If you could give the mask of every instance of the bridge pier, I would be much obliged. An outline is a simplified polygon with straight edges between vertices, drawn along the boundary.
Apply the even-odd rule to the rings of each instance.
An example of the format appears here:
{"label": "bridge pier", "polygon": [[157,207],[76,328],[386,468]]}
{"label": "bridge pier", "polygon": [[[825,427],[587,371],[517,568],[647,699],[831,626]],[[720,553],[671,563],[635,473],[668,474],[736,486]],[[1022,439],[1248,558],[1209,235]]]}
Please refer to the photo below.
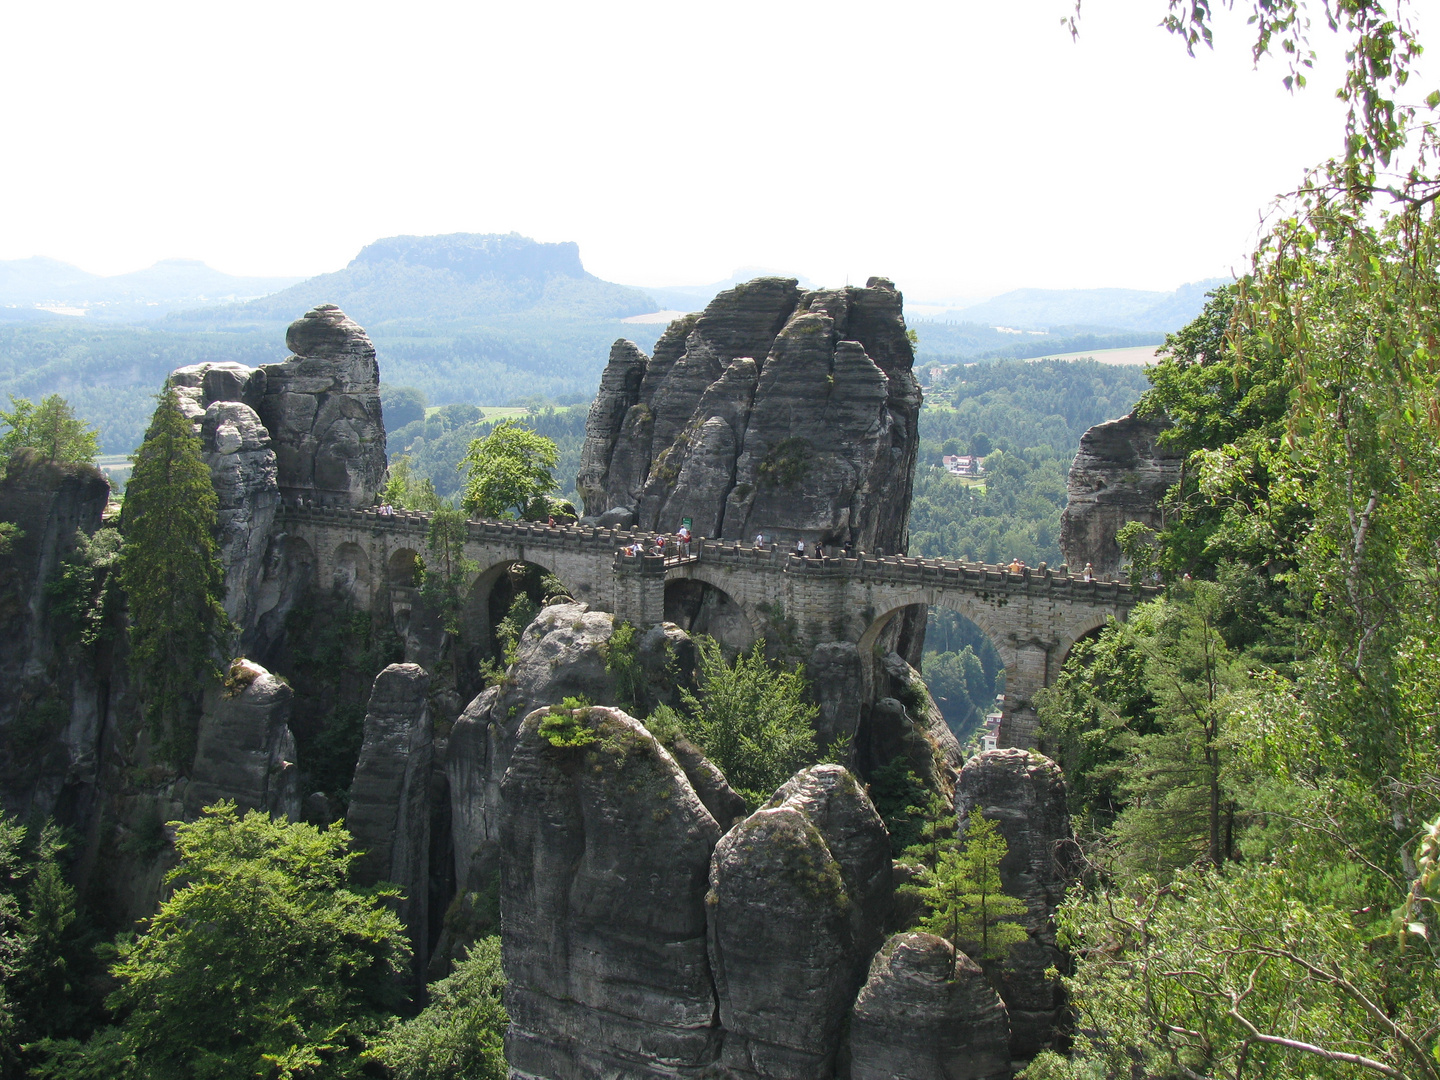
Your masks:
{"label": "bridge pier", "polygon": [[664,620],[665,610],[665,558],[659,555],[647,555],[635,556],[617,553],[614,558],[614,615],[638,627],[647,627]]}
{"label": "bridge pier", "polygon": [[1030,748],[1035,746],[1038,727],[1038,715],[1035,705],[1035,697],[1039,691],[1051,685],[1058,672],[1060,664],[1058,654],[1063,644],[1058,638],[1026,637],[1013,633],[1008,635],[1010,661],[1006,666],[1006,690],[997,746]]}

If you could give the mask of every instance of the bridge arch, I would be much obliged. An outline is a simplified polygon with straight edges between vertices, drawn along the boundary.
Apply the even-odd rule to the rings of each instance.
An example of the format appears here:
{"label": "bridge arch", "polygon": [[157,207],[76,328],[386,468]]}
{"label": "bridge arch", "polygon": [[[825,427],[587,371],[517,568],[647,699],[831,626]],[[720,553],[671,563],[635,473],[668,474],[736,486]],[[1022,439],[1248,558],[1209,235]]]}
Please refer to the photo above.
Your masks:
{"label": "bridge arch", "polygon": [[372,577],[370,557],[359,544],[348,541],[337,546],[330,560],[331,584],[334,589],[360,604],[366,604],[370,601]]}
{"label": "bridge arch", "polygon": [[993,605],[976,599],[972,590],[925,587],[896,592],[886,599],[884,610],[871,617],[857,643],[860,656],[862,685],[867,698],[874,696],[881,669],[876,651],[881,635],[906,610],[916,606],[940,608],[955,612],[974,625],[989,642],[998,655],[1005,678],[1008,704],[1012,687],[1025,686],[1028,671],[1021,671],[1025,643],[1020,642],[998,621]]}
{"label": "bridge arch", "polygon": [[664,618],[691,634],[704,634],[714,638],[726,653],[748,652],[760,634],[756,624],[744,607],[728,590],[700,576],[674,578],[666,582],[664,594]]}
{"label": "bridge arch", "polygon": [[971,622],[985,634],[1000,655],[1005,658],[1006,636],[992,618],[989,605],[973,602],[968,594],[957,590],[927,589],[898,594],[888,599],[886,610],[872,617],[860,637],[859,646],[862,655],[871,655],[880,634],[907,608],[914,606],[940,607],[955,611]]}
{"label": "bridge arch", "polygon": [[1068,658],[1069,653],[1080,640],[1095,635],[1115,619],[1111,613],[1095,613],[1090,617],[1072,626],[1068,627],[1058,635],[1058,643],[1056,651],[1055,673],[1057,674]]}
{"label": "bridge arch", "polygon": [[545,560],[530,558],[528,551],[525,559],[503,558],[483,568],[468,583],[462,617],[466,636],[481,647],[485,653],[498,659],[501,645],[495,638],[495,629],[518,597],[524,593],[539,607],[547,597],[542,582],[544,576],[548,575],[559,582],[569,593],[570,585]]}
{"label": "bridge arch", "polygon": [[419,578],[421,565],[419,553],[414,549],[407,547],[402,547],[393,551],[387,558],[385,576],[386,584],[392,587],[409,588],[419,587],[420,582]]}

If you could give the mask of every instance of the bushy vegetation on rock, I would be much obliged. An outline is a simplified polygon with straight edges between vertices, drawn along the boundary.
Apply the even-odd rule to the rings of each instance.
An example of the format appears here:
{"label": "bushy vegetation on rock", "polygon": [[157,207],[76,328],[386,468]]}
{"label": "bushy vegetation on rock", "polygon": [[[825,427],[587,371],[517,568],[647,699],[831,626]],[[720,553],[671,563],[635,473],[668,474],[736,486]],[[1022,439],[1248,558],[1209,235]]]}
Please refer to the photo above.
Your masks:
{"label": "bushy vegetation on rock", "polygon": [[394,1021],[371,1045],[366,1055],[382,1064],[396,1080],[505,1080],[507,1069],[503,1051],[503,1036],[509,1020],[501,996],[506,981],[501,968],[500,937],[491,935],[475,943],[450,974],[427,987],[430,1003],[414,1019]]}

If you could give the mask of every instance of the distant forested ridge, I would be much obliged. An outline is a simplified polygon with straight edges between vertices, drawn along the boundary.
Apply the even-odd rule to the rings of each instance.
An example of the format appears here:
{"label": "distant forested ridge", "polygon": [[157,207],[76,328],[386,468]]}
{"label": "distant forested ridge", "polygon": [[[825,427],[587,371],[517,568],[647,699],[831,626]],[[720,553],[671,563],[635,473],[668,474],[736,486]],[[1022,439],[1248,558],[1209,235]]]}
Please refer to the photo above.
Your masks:
{"label": "distant forested ridge", "polygon": [[[518,234],[386,238],[367,246],[343,270],[309,279],[262,299],[180,312],[140,325],[59,316],[27,309],[25,321],[0,322],[0,404],[6,394],[35,399],[61,392],[100,431],[102,453],[128,453],[138,445],[157,390],[170,370],[203,361],[233,361],[252,365],[284,359],[284,333],[289,323],[320,302],[336,303],[365,328],[376,345],[385,383],[422,390],[431,405],[582,404],[592,397],[612,343],[623,336],[650,352],[664,324],[623,322],[631,315],[654,311],[660,304],[647,292],[600,280],[584,270],[576,244],[540,244]],[[1006,333],[990,325],[917,321],[921,370],[984,359],[1159,343],[1158,333],[1087,326],[1052,326],[1047,334]],[[17,294],[42,296],[80,287],[93,276],[45,259],[0,265]],[[192,290],[211,280],[207,268],[167,263],[133,276],[128,289],[183,279]]]}
{"label": "distant forested ridge", "polygon": [[[1148,385],[1143,368],[1082,361],[1001,361],[956,368],[938,385],[929,389],[921,418],[921,447],[911,511],[911,554],[992,562],[1020,557],[1033,566],[1042,560],[1058,564],[1059,518],[1066,501],[1066,478],[1082,434],[1093,425],[1127,414]],[[977,454],[986,457],[983,487],[951,475],[939,467],[944,454]]]}

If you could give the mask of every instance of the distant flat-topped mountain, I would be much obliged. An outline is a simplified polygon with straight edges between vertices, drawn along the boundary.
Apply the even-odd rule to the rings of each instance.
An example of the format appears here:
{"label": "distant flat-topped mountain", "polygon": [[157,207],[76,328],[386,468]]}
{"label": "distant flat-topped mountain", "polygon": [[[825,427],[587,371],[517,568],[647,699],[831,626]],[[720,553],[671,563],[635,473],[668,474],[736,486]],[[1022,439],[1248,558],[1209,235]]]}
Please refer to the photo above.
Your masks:
{"label": "distant flat-topped mountain", "polygon": [[1176,331],[1201,312],[1206,292],[1226,283],[1228,279],[1216,278],[1183,285],[1170,292],[1135,290],[1114,288],[1073,290],[1022,289],[999,295],[981,304],[950,312],[946,321],[959,321],[1018,329],[1043,331],[1058,327],[1108,328],[1166,333]]}
{"label": "distant flat-topped mountain", "polygon": [[0,321],[17,321],[68,315],[107,320],[138,321],[159,318],[173,311],[205,305],[228,304],[263,296],[296,283],[295,277],[240,277],[217,271],[196,260],[168,259],[142,270],[114,276],[96,275],[55,259],[37,257],[0,262]]}
{"label": "distant flat-topped mountain", "polygon": [[516,315],[614,320],[657,310],[657,302],[640,290],[603,281],[584,270],[576,243],[543,243],[515,234],[459,234],[432,236],[397,236],[370,243],[341,271],[320,275],[235,309],[203,313],[228,320],[287,321],[321,303],[336,303],[368,330],[393,322],[452,322]]}

